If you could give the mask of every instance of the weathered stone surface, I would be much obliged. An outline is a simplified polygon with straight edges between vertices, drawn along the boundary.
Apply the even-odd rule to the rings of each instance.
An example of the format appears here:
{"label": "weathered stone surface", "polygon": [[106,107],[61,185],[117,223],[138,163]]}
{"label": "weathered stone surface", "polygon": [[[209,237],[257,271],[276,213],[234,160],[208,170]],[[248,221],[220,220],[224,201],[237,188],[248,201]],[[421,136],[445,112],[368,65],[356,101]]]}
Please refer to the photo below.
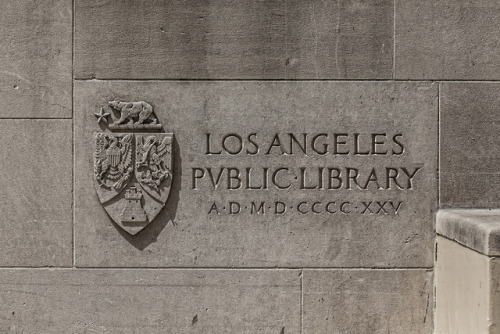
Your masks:
{"label": "weathered stone surface", "polygon": [[500,14],[500,5],[494,0],[471,1],[467,0],[450,0],[436,1],[432,0],[416,1],[397,0],[395,14],[395,77],[401,79],[500,79],[500,73],[500,45],[497,38],[500,33],[500,22],[497,18]]}
{"label": "weathered stone surface", "polygon": [[3,144],[0,154],[0,184],[2,185],[0,195],[1,228],[0,239],[0,266],[71,266],[72,260],[72,133],[70,120],[0,120],[0,138]]}
{"label": "weathered stone surface", "polygon": [[72,0],[62,0],[35,1],[27,0],[3,0],[0,7],[0,39],[2,47],[0,49],[0,97],[2,104],[0,111],[0,118],[71,118],[72,44]]}
{"label": "weathered stone surface", "polygon": [[461,333],[490,334],[498,333],[500,318],[500,302],[498,289],[500,275],[498,258],[491,258],[471,250],[445,238],[437,236],[437,259],[435,269],[436,304],[435,315],[435,334]]}
{"label": "weathered stone surface", "polygon": [[[273,267],[277,266],[406,267],[432,266],[433,212],[437,204],[436,166],[437,162],[437,86],[431,83],[346,82],[232,82],[77,81],[75,87],[75,224],[76,262],[78,266],[205,267]],[[93,186],[93,132],[107,130],[103,121],[98,125],[95,113],[114,99],[129,101],[145,100],[151,103],[165,131],[174,133],[172,186],[166,207],[152,223],[133,237],[112,223],[99,202]],[[323,173],[323,186],[319,189],[319,169],[339,168],[341,181]],[[238,154],[221,153],[221,139],[229,133],[225,148],[233,153],[239,149],[237,135],[244,141],[242,152]],[[346,168],[357,168],[360,176],[358,185],[346,178]],[[290,153],[290,133],[295,134],[299,143],[306,137],[305,154],[294,141]],[[387,168],[397,168],[397,183],[386,177]],[[367,184],[373,167],[381,180]],[[228,178],[228,168],[239,168],[230,175],[238,174],[242,181]],[[271,146],[277,133],[284,147]],[[314,135],[328,134],[319,138],[313,151],[311,144]],[[215,180],[220,176],[217,187],[212,186],[210,172]],[[210,151],[207,155],[207,134],[210,134]],[[349,135],[336,137],[338,144],[334,145],[334,133]],[[402,168],[415,175],[411,181]],[[239,203],[241,212],[235,215],[237,205],[230,202]],[[373,133],[377,141],[385,144],[372,144]],[[119,116],[115,113],[109,117],[109,122]],[[247,189],[261,187],[267,182],[267,189]],[[247,176],[247,168],[251,168],[250,181]],[[278,168],[289,168],[276,174]]]}
{"label": "weathered stone surface", "polygon": [[472,210],[468,209],[458,210],[449,209],[439,211],[436,220],[436,229],[437,233],[457,242],[485,255],[496,256],[500,256],[500,210],[488,210],[484,209]]}
{"label": "weathered stone surface", "polygon": [[500,330],[500,266],[500,257],[490,257],[490,268],[489,297],[490,309],[488,313],[489,320],[488,322],[490,333],[498,333]]}
{"label": "weathered stone surface", "polygon": [[433,307],[432,286],[432,272],[424,270],[305,270],[303,280],[303,334],[356,333],[411,333],[420,334],[432,332],[432,311]]}
{"label": "weathered stone surface", "polygon": [[500,175],[497,170],[500,163],[500,142],[497,137],[500,132],[500,115],[498,111],[500,107],[500,83],[441,83],[440,130],[440,207],[487,208],[497,208],[500,201]]}
{"label": "weathered stone surface", "polygon": [[365,1],[361,0],[347,1],[298,0],[284,1],[275,0],[244,3],[235,0],[211,1],[180,0],[172,1],[157,0],[144,2],[136,0],[124,2],[77,0],[75,4],[75,74],[77,78],[122,79],[139,79],[214,78],[233,79],[254,78],[258,79],[299,78],[392,78],[392,58],[393,0]]}
{"label": "weathered stone surface", "polygon": [[7,270],[0,270],[0,332],[7,333],[149,333],[263,333],[269,334],[286,333],[300,334],[300,271],[290,270],[139,270],[73,270],[67,269]]}

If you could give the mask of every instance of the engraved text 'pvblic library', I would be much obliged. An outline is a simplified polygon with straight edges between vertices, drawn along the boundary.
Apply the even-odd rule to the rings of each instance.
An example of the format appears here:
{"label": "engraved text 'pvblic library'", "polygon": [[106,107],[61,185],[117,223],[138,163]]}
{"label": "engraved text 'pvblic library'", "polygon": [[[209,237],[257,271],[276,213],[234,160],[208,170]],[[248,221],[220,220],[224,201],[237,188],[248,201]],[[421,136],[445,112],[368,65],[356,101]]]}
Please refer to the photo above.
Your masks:
{"label": "engraved text 'pvblic library'", "polygon": [[[309,191],[312,195],[310,200],[290,201],[286,199],[269,201],[251,200],[245,202],[233,200],[219,203],[211,202],[208,210],[208,214],[239,214],[245,212],[252,214],[283,214],[293,212],[301,214],[369,214],[396,215],[404,205],[398,196],[394,197],[394,192],[412,191],[424,165],[420,163],[404,163],[406,150],[404,134],[399,132],[391,133],[382,132],[366,133],[347,132],[291,133],[260,134],[256,131],[248,134],[231,133],[221,134],[206,133],[204,140],[204,154],[208,161],[225,157],[243,157],[247,165],[235,162],[231,167],[218,164],[203,166],[192,166],[191,171],[191,190],[231,191],[273,191]],[[351,199],[354,191],[385,195],[366,200],[366,196],[358,200]],[[318,200],[318,194],[312,191],[329,191],[327,200]],[[269,165],[262,165],[263,161],[270,161]],[[388,164],[384,165],[384,157]]]}

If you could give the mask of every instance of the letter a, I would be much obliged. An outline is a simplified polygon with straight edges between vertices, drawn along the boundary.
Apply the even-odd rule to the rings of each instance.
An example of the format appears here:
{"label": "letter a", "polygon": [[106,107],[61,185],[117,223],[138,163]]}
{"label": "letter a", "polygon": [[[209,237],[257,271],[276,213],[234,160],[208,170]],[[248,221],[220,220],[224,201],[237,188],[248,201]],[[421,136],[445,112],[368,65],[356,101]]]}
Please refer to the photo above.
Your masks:
{"label": "letter a", "polygon": [[213,213],[211,212],[215,210],[216,213],[219,214],[221,213],[219,212],[216,204],[215,203],[214,201],[208,213],[209,214]]}

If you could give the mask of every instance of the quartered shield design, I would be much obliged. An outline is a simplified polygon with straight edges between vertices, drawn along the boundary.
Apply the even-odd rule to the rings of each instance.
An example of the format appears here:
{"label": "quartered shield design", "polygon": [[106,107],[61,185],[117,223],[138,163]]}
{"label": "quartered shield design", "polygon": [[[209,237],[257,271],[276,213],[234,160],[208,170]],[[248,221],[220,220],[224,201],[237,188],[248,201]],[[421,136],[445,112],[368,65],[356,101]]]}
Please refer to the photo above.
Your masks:
{"label": "quartered shield design", "polygon": [[94,136],[94,177],[96,185],[96,190],[102,204],[107,202],[119,195],[127,185],[131,178],[133,170],[133,147],[134,143],[132,134],[112,134],[96,133]]}
{"label": "quartered shield design", "polygon": [[122,228],[130,234],[135,235],[150,223],[159,213],[166,203],[170,191],[172,179],[172,146],[173,134],[169,133],[94,133],[94,183],[99,200],[111,218]]}
{"label": "quartered shield design", "polygon": [[138,134],[136,137],[136,161],[135,176],[142,188],[151,196],[157,200],[164,203],[167,199],[170,191],[172,155],[172,134],[148,134],[144,135]]}

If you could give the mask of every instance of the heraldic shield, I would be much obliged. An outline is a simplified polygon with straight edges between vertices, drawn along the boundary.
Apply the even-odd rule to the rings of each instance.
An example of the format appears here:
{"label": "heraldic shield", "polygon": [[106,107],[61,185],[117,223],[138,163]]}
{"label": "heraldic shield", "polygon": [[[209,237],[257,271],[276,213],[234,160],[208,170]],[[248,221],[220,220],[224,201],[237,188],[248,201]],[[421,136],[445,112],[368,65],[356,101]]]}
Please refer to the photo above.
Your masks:
{"label": "heraldic shield", "polygon": [[[94,133],[94,184],[99,200],[110,217],[123,229],[130,234],[135,235],[153,221],[165,205],[169,196],[172,180],[172,151],[173,133]],[[157,122],[151,123],[134,124],[133,120],[127,124],[120,124],[117,120],[109,129],[122,129],[129,130],[158,128]],[[95,113],[99,120],[103,119],[107,122],[106,117],[111,113],[104,113],[102,109],[100,114]]]}
{"label": "heraldic shield", "polygon": [[152,134],[148,133],[142,134],[115,134],[95,133],[94,138],[94,175],[96,192],[100,201],[111,218],[121,227],[130,234],[134,235],[144,228],[156,217],[167,201],[170,191],[172,176],[172,144],[173,134],[164,133]]}

